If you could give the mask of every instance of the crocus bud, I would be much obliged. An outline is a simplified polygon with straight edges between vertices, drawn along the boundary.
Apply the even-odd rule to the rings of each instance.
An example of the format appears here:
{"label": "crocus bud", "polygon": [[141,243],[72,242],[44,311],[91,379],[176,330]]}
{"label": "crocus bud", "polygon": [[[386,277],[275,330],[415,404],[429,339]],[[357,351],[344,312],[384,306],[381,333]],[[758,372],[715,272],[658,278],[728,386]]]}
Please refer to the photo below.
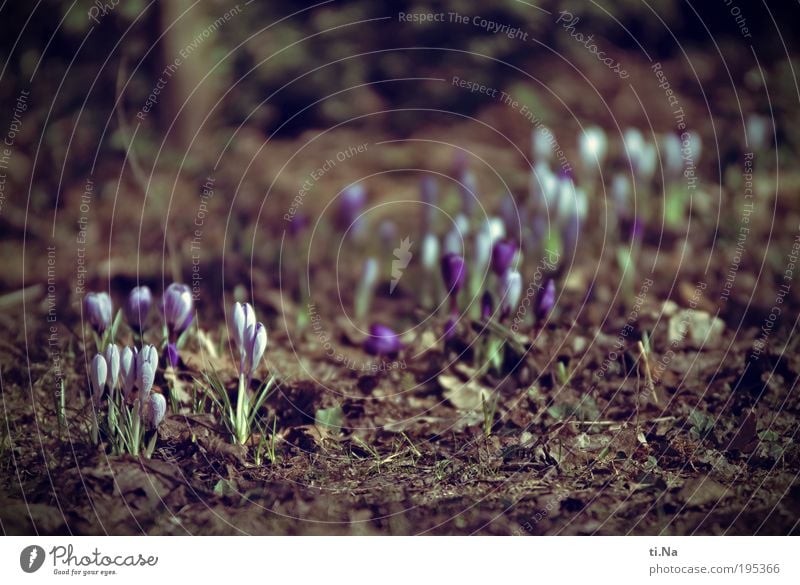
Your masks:
{"label": "crocus bud", "polygon": [[689,131],[683,136],[684,144],[684,148],[687,152],[686,155],[688,158],[687,164],[690,162],[696,166],[699,161],[702,149],[702,140],[698,132],[693,131]]}
{"label": "crocus bud", "polygon": [[492,252],[492,270],[497,276],[501,276],[507,272],[511,266],[517,251],[517,246],[512,240],[504,239],[495,243]]}
{"label": "crocus bud", "polygon": [[548,279],[541,294],[536,306],[536,314],[537,320],[541,321],[545,320],[554,307],[556,299],[556,293],[554,279]]}
{"label": "crocus bud", "polygon": [[129,347],[125,347],[122,351],[120,357],[120,367],[122,387],[125,396],[129,397],[132,393],[136,385],[137,374],[136,365],[136,354],[134,350]]}
{"label": "crocus bud", "polygon": [[137,372],[137,386],[139,389],[141,398],[147,396],[151,391],[157,369],[158,361],[158,354],[154,345],[146,345],[138,355],[136,360]]}
{"label": "crocus bud", "polygon": [[615,213],[619,219],[626,216],[630,213],[631,207],[631,186],[629,177],[619,172],[613,176],[610,191]]}
{"label": "crocus bud", "polygon": [[459,183],[459,191],[461,195],[462,203],[462,211],[468,217],[473,217],[477,203],[478,197],[477,179],[473,171],[467,170],[461,176]]}
{"label": "crocus bud", "polygon": [[491,293],[488,290],[483,293],[481,300],[481,320],[487,321],[491,318],[493,311],[493,301]]}
{"label": "crocus bud", "polygon": [[472,269],[474,274],[483,274],[488,267],[492,256],[492,239],[490,234],[485,230],[479,230],[475,235],[474,239],[473,262]]}
{"label": "crocus bud", "polygon": [[501,280],[502,295],[500,303],[501,318],[506,318],[509,314],[516,309],[521,297],[522,291],[522,278],[519,272],[515,270],[508,270],[503,276]]}
{"label": "crocus bud", "polygon": [[308,216],[304,214],[298,213],[292,219],[289,225],[288,231],[290,236],[293,238],[298,238],[305,230],[309,224],[309,220]]}
{"label": "crocus bud", "polygon": [[757,114],[752,114],[747,118],[746,125],[746,133],[748,148],[754,151],[759,151],[765,148],[770,129],[768,118]]}
{"label": "crocus bud", "polygon": [[394,221],[387,219],[381,222],[378,228],[378,235],[385,249],[394,249],[397,244],[397,226]]}
{"label": "crocus bud", "polygon": [[89,322],[98,335],[102,335],[111,324],[113,310],[111,298],[107,293],[103,292],[98,293],[90,292],[84,298],[84,311]]}
{"label": "crocus bud", "polygon": [[504,221],[498,217],[488,217],[484,223],[482,228],[489,236],[493,245],[499,240],[506,237],[506,227]]}
{"label": "crocus bud", "polygon": [[445,235],[443,243],[443,252],[446,254],[450,253],[459,255],[463,254],[463,234],[456,228],[454,228]]}
{"label": "crocus bud", "polygon": [[580,152],[585,166],[590,169],[596,168],[604,162],[607,146],[607,140],[605,132],[600,128],[596,126],[591,126],[586,128],[581,136],[580,143]]}
{"label": "crocus bud", "polygon": [[267,334],[266,329],[262,323],[258,322],[248,327],[247,334],[247,351],[250,363],[250,373],[255,371],[263,356],[267,345]]}
{"label": "crocus bud", "polygon": [[120,368],[120,354],[118,346],[115,344],[110,344],[107,348],[105,354],[105,361],[106,359],[108,377],[107,379],[109,387],[112,388],[116,387],[119,376]]}
{"label": "crocus bud", "polygon": [[363,347],[364,351],[371,355],[389,355],[397,353],[402,347],[399,337],[391,328],[381,324],[372,324],[369,329],[369,335],[364,342]]}
{"label": "crocus bud", "polygon": [[552,158],[553,152],[554,137],[551,130],[546,127],[542,126],[532,131],[532,153],[536,161],[548,161]]}
{"label": "crocus bud", "polygon": [[90,368],[90,378],[92,394],[96,403],[99,403],[102,396],[107,378],[107,364],[103,355],[97,354],[93,359]]}
{"label": "crocus bud", "polygon": [[170,332],[176,336],[181,334],[190,324],[193,316],[193,301],[191,291],[188,285],[176,283],[172,283],[168,287],[164,294],[163,303],[163,310],[165,321]]}
{"label": "crocus bud", "polygon": [[420,195],[421,207],[422,231],[426,233],[430,232],[433,226],[435,214],[438,207],[438,185],[434,176],[430,175],[424,175],[420,182]]}
{"label": "crocus bud", "polygon": [[459,293],[464,283],[466,275],[466,271],[463,257],[452,253],[447,253],[442,257],[441,264],[442,275],[446,287],[450,294],[454,297]]}
{"label": "crocus bud", "polygon": [[439,252],[440,248],[438,238],[429,232],[423,239],[421,250],[421,258],[422,264],[426,271],[433,271],[435,268],[440,256]]}
{"label": "crocus bud", "polygon": [[132,289],[129,294],[126,306],[126,316],[130,326],[140,332],[144,329],[144,325],[152,304],[152,293],[148,286],[137,286]]}
{"label": "crocus bud", "polygon": [[161,394],[152,392],[142,404],[142,419],[147,429],[154,430],[161,424],[166,412],[166,398]]}
{"label": "crocus bud", "polygon": [[256,318],[253,308],[249,303],[241,303],[237,302],[234,304],[233,317],[233,336],[238,348],[242,350],[246,348],[245,338],[245,334],[249,326],[255,324]]}
{"label": "crocus bud", "polygon": [[361,223],[359,219],[366,203],[366,189],[361,183],[354,183],[343,190],[340,195],[337,209],[336,220],[341,230],[349,230],[355,235],[359,235]]}

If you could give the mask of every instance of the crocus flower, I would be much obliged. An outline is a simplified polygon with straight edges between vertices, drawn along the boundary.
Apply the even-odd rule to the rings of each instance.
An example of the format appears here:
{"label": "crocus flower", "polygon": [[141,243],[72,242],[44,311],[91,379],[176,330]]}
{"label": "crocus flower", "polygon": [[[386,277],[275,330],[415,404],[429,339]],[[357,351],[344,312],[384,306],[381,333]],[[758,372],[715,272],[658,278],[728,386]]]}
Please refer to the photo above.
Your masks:
{"label": "crocus flower", "polygon": [[438,239],[434,234],[428,233],[425,236],[422,242],[421,251],[421,258],[422,264],[426,271],[433,271],[440,256],[439,252],[440,248]]}
{"label": "crocus flower", "polygon": [[509,270],[504,273],[501,279],[502,296],[500,302],[500,306],[501,318],[506,318],[516,309],[521,297],[522,291],[522,278],[519,272],[515,270]]}
{"label": "crocus flower", "polygon": [[163,310],[164,316],[170,335],[170,339],[176,339],[190,324],[193,317],[193,302],[191,290],[187,284],[172,283],[168,287],[164,294],[163,303]]}
{"label": "crocus flower", "polygon": [[686,163],[690,162],[696,165],[698,164],[702,150],[702,140],[699,134],[695,131],[688,131],[685,137],[685,146],[688,150],[688,154],[691,159]]}
{"label": "crocus flower", "polygon": [[298,238],[309,225],[309,219],[307,215],[298,213],[292,219],[289,225],[288,231],[290,236],[294,238]]}
{"label": "crocus flower", "polygon": [[142,419],[147,429],[154,430],[161,424],[166,412],[166,401],[164,395],[157,393],[151,393],[143,403],[142,408]]}
{"label": "crocus flower", "polygon": [[473,217],[478,199],[478,194],[477,179],[475,175],[471,170],[467,170],[460,176],[459,185],[459,191],[461,195],[462,203],[462,211],[468,217]]}
{"label": "crocus flower", "polygon": [[422,204],[422,224],[423,232],[427,233],[433,228],[433,220],[438,204],[438,184],[434,176],[430,175],[424,175],[420,182],[420,200]]}
{"label": "crocus flower", "polygon": [[136,350],[126,346],[122,351],[120,357],[120,367],[122,387],[125,397],[130,397],[135,388],[137,379],[136,358]]}
{"label": "crocus flower", "polygon": [[769,121],[766,117],[756,114],[752,114],[748,116],[746,123],[746,133],[748,148],[754,151],[759,151],[764,149],[766,145],[769,132]]}
{"label": "crocus flower", "polygon": [[474,237],[473,262],[471,268],[473,273],[476,277],[483,274],[488,267],[492,257],[493,241],[491,236],[487,231],[482,229],[476,232]]}
{"label": "crocus flower", "polygon": [[118,346],[115,344],[110,344],[107,348],[104,356],[106,361],[108,377],[107,379],[109,387],[112,389],[116,387],[119,376],[120,368],[120,354]]}
{"label": "crocus flower", "polygon": [[623,140],[625,149],[632,169],[637,178],[643,181],[647,181],[652,178],[657,166],[657,152],[655,146],[645,140],[641,132],[635,128],[626,128]]}
{"label": "crocus flower", "polygon": [[548,161],[552,158],[554,139],[552,132],[549,128],[542,126],[532,131],[532,153],[536,161]]}
{"label": "crocus flower", "polygon": [[379,275],[379,264],[375,258],[369,257],[364,262],[361,277],[358,283],[355,295],[355,315],[357,319],[361,319],[365,317],[369,310],[374,294],[375,287],[377,283]]}
{"label": "crocus flower", "polygon": [[613,176],[610,190],[616,216],[622,218],[628,215],[630,211],[631,197],[631,184],[629,178],[624,174],[618,173]]}
{"label": "crocus flower", "polygon": [[362,223],[359,219],[366,203],[366,188],[358,182],[348,186],[341,192],[337,208],[336,217],[338,225],[341,230],[350,230],[354,236],[360,236]]}
{"label": "crocus flower", "polygon": [[247,341],[247,351],[249,366],[248,373],[251,375],[255,372],[264,354],[267,344],[267,334],[265,326],[260,321],[249,326],[246,333]]}
{"label": "crocus flower", "polygon": [[665,171],[667,175],[673,178],[683,172],[683,159],[681,151],[681,142],[677,135],[671,132],[662,135],[662,148]]}
{"label": "crocus flower", "polygon": [[444,283],[449,295],[451,295],[451,310],[455,312],[457,305],[456,300],[457,296],[464,284],[466,275],[466,270],[463,257],[453,253],[448,253],[443,256],[441,262],[441,267]]}
{"label": "crocus flower", "polygon": [[604,162],[607,149],[607,140],[605,132],[600,128],[596,126],[591,126],[586,128],[581,136],[579,146],[584,165],[589,169],[595,169]]}
{"label": "crocus flower", "polygon": [[501,276],[509,270],[514,259],[517,249],[516,245],[512,240],[504,239],[495,243],[492,252],[492,270],[497,276]]}
{"label": "crocus flower", "polygon": [[130,291],[126,306],[126,315],[128,322],[132,328],[140,332],[144,329],[144,325],[152,304],[152,294],[148,286],[136,286]]}
{"label": "crocus flower", "polygon": [[140,397],[145,398],[151,391],[155,378],[158,362],[158,354],[154,345],[146,345],[136,357],[137,379],[136,384],[140,392]]}
{"label": "crocus flower", "polygon": [[371,325],[369,329],[369,335],[364,342],[363,347],[364,351],[369,354],[378,356],[383,355],[389,355],[397,353],[402,347],[399,337],[392,329],[384,325],[375,323]]}
{"label": "crocus flower", "polygon": [[248,328],[256,322],[255,312],[249,303],[243,303],[235,302],[233,312],[233,324],[232,328],[233,336],[237,346],[241,350],[246,349],[246,332]]}
{"label": "crocus flower", "polygon": [[392,250],[397,244],[397,226],[394,221],[387,219],[379,223],[378,234],[384,248]]}
{"label": "crocus flower", "polygon": [[541,294],[536,306],[536,314],[537,320],[541,321],[545,320],[554,307],[556,299],[556,293],[554,279],[548,279]]}
{"label": "crocus flower", "polygon": [[98,293],[90,292],[84,298],[84,311],[89,322],[98,335],[102,335],[111,324],[113,310],[111,298],[107,293],[103,292]]}
{"label": "crocus flower", "polygon": [[450,253],[459,255],[463,254],[463,234],[455,227],[445,235],[443,242],[443,252],[446,254]]}
{"label": "crocus flower", "polygon": [[96,403],[100,402],[103,393],[107,378],[107,363],[103,355],[97,353],[94,357],[90,366],[90,378],[92,394]]}

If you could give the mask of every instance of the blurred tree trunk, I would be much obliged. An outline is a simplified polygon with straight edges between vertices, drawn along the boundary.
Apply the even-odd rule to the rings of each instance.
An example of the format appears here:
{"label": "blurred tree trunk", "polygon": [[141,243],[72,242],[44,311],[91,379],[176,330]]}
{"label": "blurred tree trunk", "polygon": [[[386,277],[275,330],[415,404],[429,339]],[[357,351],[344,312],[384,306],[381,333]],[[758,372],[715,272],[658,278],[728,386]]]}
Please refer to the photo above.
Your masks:
{"label": "blurred tree trunk", "polygon": [[[161,30],[166,32],[163,43],[162,64],[165,69],[171,66],[175,69],[166,86],[165,107],[162,111],[165,130],[174,122],[169,138],[171,144],[182,151],[188,147],[195,133],[206,131],[211,119],[204,123],[204,119],[218,98],[220,82],[213,74],[203,80],[211,65],[210,55],[213,49],[217,31],[203,39],[202,32],[214,21],[209,17],[204,3],[191,0],[165,0],[161,2]],[[175,60],[179,58],[179,65],[175,66]]]}

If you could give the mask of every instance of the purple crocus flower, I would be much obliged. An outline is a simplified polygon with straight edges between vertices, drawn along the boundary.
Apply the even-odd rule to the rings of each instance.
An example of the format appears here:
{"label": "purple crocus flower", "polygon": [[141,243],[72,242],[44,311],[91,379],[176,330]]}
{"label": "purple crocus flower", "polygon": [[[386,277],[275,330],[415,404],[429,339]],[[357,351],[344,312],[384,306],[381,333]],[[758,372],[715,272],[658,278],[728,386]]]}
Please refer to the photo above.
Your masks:
{"label": "purple crocus flower", "polygon": [[392,329],[384,325],[375,323],[371,325],[369,329],[369,335],[364,342],[363,347],[364,351],[369,354],[378,356],[383,355],[389,355],[397,353],[402,347],[399,337]]}
{"label": "purple crocus flower", "polygon": [[136,361],[137,380],[135,385],[139,388],[140,394],[140,398],[144,399],[151,391],[155,378],[158,362],[158,355],[155,346],[147,344],[137,356]]}
{"label": "purple crocus flower", "polygon": [[132,328],[140,332],[144,329],[144,325],[152,304],[153,297],[149,287],[144,285],[135,287],[130,291],[126,306],[126,316],[129,323]]}
{"label": "purple crocus flower", "polygon": [[496,242],[492,250],[492,270],[497,276],[501,276],[509,270],[514,259],[517,249],[516,243],[508,239],[504,239]]}
{"label": "purple crocus flower", "polygon": [[102,396],[107,379],[107,373],[108,369],[106,360],[102,354],[97,354],[93,359],[90,368],[90,377],[92,396],[96,404],[99,404]]}
{"label": "purple crocus flower", "polygon": [[258,322],[249,326],[246,332],[246,343],[249,368],[247,372],[251,375],[257,368],[264,354],[267,344],[267,333],[263,323]]}
{"label": "purple crocus flower", "polygon": [[177,338],[182,332],[188,328],[193,318],[193,302],[191,290],[187,284],[172,283],[168,287],[164,294],[163,301],[163,310],[164,316],[170,335],[171,339]]}
{"label": "purple crocus flower", "polygon": [[142,419],[146,427],[150,430],[155,430],[164,418],[166,411],[166,399],[162,394],[156,393],[151,393],[143,403],[142,408]]}
{"label": "purple crocus flower", "polygon": [[296,214],[292,219],[289,225],[288,231],[290,236],[293,238],[298,238],[309,225],[309,219],[307,215],[303,214]]}
{"label": "purple crocus flower", "polygon": [[86,317],[91,325],[98,335],[102,335],[111,324],[113,309],[111,298],[107,293],[103,292],[98,293],[90,292],[84,298],[83,304]]}
{"label": "purple crocus flower", "polygon": [[555,283],[553,279],[548,279],[541,294],[536,307],[536,316],[538,321],[544,321],[552,310],[555,304],[556,298],[556,294]]}
{"label": "purple crocus flower", "polygon": [[338,205],[336,218],[338,225],[341,230],[345,230],[349,229],[355,236],[361,231],[361,222],[359,220],[366,202],[366,189],[361,183],[355,183],[345,188],[341,193]]}
{"label": "purple crocus flower", "polygon": [[457,297],[465,281],[466,275],[466,269],[463,257],[453,253],[447,253],[442,257],[441,264],[442,276],[447,290],[451,298],[451,311],[455,312],[457,309]]}

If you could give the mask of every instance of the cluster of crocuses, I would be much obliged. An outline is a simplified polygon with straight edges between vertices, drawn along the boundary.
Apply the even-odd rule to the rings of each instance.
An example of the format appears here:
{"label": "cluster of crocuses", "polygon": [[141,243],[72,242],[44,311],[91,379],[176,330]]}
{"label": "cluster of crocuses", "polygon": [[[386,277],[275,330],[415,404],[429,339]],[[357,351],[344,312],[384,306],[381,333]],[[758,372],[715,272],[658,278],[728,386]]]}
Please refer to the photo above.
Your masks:
{"label": "cluster of crocuses", "polygon": [[[92,441],[97,444],[103,434],[106,441],[110,444],[112,453],[117,455],[127,453],[137,456],[142,452],[147,458],[152,454],[155,444],[155,436],[153,432],[149,441],[145,443],[146,431],[155,431],[166,413],[166,401],[163,395],[152,391],[158,365],[158,353],[154,345],[145,345],[140,352],[134,347],[125,347],[121,352],[116,344],[111,343],[103,353],[95,355],[90,366],[90,375],[92,403],[95,407],[90,425]],[[100,408],[105,400],[106,414],[101,423]]]}
{"label": "cluster of crocuses", "polygon": [[[92,439],[96,444],[102,436],[111,446],[112,453],[151,454],[155,444],[155,432],[145,445],[146,431],[153,431],[162,421],[166,412],[166,401],[163,395],[152,390],[159,362],[159,353],[155,345],[145,342],[146,323],[153,304],[153,294],[147,286],[137,286],[130,291],[124,308],[115,315],[111,298],[106,292],[88,293],[83,300],[84,315],[94,332],[98,352],[91,361],[89,375],[94,413],[90,427]],[[164,332],[163,336],[164,360],[166,365],[175,368],[179,362],[178,347],[181,334],[187,330],[193,319],[193,301],[189,287],[183,284],[173,283],[166,288],[161,304]],[[134,344],[121,350],[115,342],[123,312],[133,334]],[[99,414],[102,404],[106,405],[105,416]]]}
{"label": "cluster of crocuses", "polygon": [[[182,335],[190,326],[194,317],[194,304],[190,288],[186,284],[171,283],[165,291],[160,304],[163,323],[164,357],[166,365],[176,367],[179,362],[179,341]],[[91,326],[96,336],[98,350],[102,351],[114,338],[123,312],[118,312],[115,318],[111,297],[105,292],[91,292],[84,297],[83,305],[85,318]],[[148,286],[137,286],[130,291],[124,309],[124,315],[136,339],[142,342],[147,326],[147,320],[153,304],[153,295]]]}

